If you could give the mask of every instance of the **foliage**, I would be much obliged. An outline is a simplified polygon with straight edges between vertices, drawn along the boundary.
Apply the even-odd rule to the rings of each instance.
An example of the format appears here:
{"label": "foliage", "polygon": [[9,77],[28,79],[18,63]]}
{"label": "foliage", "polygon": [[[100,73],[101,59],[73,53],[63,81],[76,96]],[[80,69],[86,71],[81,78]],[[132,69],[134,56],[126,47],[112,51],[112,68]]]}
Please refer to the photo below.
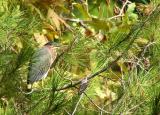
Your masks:
{"label": "foliage", "polygon": [[[104,114],[135,114],[139,115],[148,114],[152,114],[156,115],[160,114],[160,85],[159,78],[160,60],[159,62],[160,40],[159,28],[160,20],[160,6],[158,0],[138,0],[125,1],[103,0],[83,0],[79,1],[75,0],[9,0],[5,1],[1,0],[0,13],[0,106],[0,114],[5,114],[9,115],[14,114],[41,114],[48,115],[53,114],[57,115],[62,114],[71,114],[75,110],[77,115]],[[58,56],[42,85],[41,82],[34,83],[33,92],[29,94],[26,93],[28,68],[31,56],[35,51],[49,41],[55,41],[68,47],[66,48],[58,50]],[[78,95],[79,87],[84,78],[88,79],[88,86],[83,95]],[[81,103],[76,108],[78,101]]]}

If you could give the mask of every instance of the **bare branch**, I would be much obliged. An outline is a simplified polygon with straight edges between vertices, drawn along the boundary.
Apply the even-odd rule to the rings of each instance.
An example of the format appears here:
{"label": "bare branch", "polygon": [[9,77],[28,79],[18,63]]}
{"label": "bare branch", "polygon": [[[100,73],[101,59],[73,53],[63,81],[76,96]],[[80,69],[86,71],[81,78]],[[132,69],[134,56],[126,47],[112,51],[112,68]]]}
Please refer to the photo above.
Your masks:
{"label": "bare branch", "polygon": [[71,115],[74,115],[80,102],[84,95],[83,96],[83,92],[80,96],[80,97],[74,109],[74,110]]}
{"label": "bare branch", "polygon": [[119,17],[123,17],[125,15],[123,13],[125,8],[128,3],[132,3],[128,0],[125,0],[127,1],[123,4],[122,9],[121,9],[119,14],[115,16],[109,18],[109,20],[114,19]]}
{"label": "bare branch", "polygon": [[89,99],[91,103],[97,107],[97,108],[105,113],[112,114],[112,113],[105,110],[100,107],[94,103],[92,99],[84,92],[85,96]]}

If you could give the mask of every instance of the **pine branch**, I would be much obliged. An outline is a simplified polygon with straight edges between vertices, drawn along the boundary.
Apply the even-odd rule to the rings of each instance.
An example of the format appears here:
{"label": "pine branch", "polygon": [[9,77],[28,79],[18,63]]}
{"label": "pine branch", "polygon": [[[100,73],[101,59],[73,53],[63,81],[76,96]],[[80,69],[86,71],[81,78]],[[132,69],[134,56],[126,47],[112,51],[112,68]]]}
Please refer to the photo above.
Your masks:
{"label": "pine branch", "polygon": [[[137,38],[138,35],[140,31],[143,31],[141,30],[145,27],[146,23],[150,20],[151,17],[152,19],[152,16],[156,16],[156,14],[160,13],[160,5],[157,5],[157,6],[152,12],[146,19],[146,20],[139,24],[135,30],[138,29],[138,32],[137,30],[133,36],[132,35],[130,32],[127,36],[128,37],[124,39],[128,39],[131,38],[131,39],[128,45],[122,54],[115,59],[115,60],[111,62],[106,66],[100,70],[95,73],[88,75],[80,80],[74,83],[68,84],[63,86],[63,87],[56,89],[56,91],[64,90],[70,88],[74,87],[79,84],[80,84],[83,79],[87,78],[89,80],[106,71],[113,65],[113,63],[117,62],[120,58],[124,56],[128,50],[132,45]],[[123,42],[122,40],[120,43]]]}
{"label": "pine branch", "polygon": [[[82,82],[83,79],[87,79],[88,80],[92,79],[102,73],[106,71],[115,63],[119,60],[125,55],[132,45],[137,38],[137,37],[142,30],[143,30],[145,26],[148,21],[152,22],[153,15],[154,16],[160,16],[158,15],[160,12],[160,3],[145,20],[140,23],[135,27],[134,28],[135,31],[132,31],[129,33],[128,34],[123,40],[119,42],[120,44],[125,41],[127,40],[131,40],[130,41],[127,46],[126,48],[121,55],[120,55],[114,60],[107,65],[105,67],[94,73],[86,76],[81,79],[80,80],[73,83],[71,83],[67,84],[62,87],[56,89],[56,91],[59,91],[64,90],[70,88],[72,88],[78,85]],[[52,89],[45,89],[46,92],[46,90],[48,91],[52,91]],[[35,92],[39,92],[39,90],[34,90]],[[41,91],[43,91],[42,89]],[[131,33],[132,32],[134,33]]]}

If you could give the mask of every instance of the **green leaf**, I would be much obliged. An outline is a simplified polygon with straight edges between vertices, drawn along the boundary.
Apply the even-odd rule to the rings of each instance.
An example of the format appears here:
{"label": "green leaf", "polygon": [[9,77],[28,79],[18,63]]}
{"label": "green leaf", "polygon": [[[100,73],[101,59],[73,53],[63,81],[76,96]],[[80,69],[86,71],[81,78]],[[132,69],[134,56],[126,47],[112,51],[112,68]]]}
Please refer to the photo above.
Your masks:
{"label": "green leaf", "polygon": [[99,30],[108,31],[112,28],[113,28],[114,25],[113,22],[112,22],[108,20],[103,20],[96,18],[92,18],[92,20],[87,22],[87,24],[88,24],[94,28],[95,30]]}
{"label": "green leaf", "polygon": [[136,6],[135,3],[132,3],[128,5],[127,13],[133,13],[133,11],[134,11]]}
{"label": "green leaf", "polygon": [[86,19],[90,19],[90,16],[87,10],[83,5],[78,3],[74,3],[73,6],[75,6],[78,10],[80,14],[79,16],[77,12],[74,13],[78,15],[75,16],[80,17],[81,14],[82,17],[80,18]]}
{"label": "green leaf", "polygon": [[136,5],[134,4],[136,3],[132,3],[128,5],[128,8],[124,18],[123,18],[126,23],[126,24],[130,25],[135,23],[138,19],[138,15],[135,13],[134,13]]}

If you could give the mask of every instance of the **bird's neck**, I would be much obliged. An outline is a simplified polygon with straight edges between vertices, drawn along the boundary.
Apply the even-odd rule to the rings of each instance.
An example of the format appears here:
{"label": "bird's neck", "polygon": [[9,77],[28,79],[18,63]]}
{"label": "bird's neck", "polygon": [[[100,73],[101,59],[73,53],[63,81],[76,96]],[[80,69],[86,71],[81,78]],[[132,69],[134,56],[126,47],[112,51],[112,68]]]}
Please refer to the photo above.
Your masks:
{"label": "bird's neck", "polygon": [[53,46],[47,45],[46,47],[48,48],[49,52],[52,57],[52,61],[50,62],[53,62],[57,56],[57,51],[56,50]]}

